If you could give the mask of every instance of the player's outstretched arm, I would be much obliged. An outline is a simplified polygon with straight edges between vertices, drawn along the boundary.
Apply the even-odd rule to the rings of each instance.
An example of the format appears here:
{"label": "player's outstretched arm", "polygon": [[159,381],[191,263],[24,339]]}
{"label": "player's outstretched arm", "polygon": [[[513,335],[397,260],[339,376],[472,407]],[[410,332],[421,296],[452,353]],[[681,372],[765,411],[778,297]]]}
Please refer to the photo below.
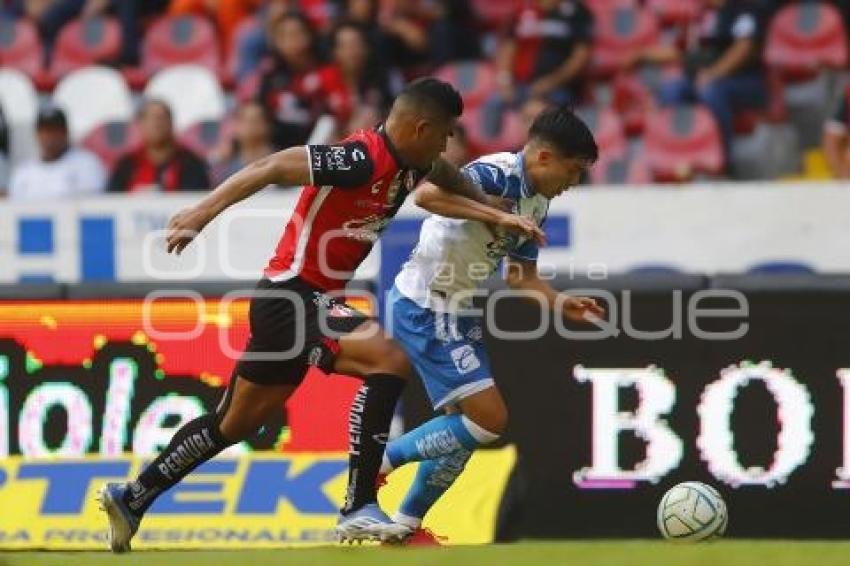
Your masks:
{"label": "player's outstretched arm", "polygon": [[545,245],[545,235],[541,228],[530,219],[504,211],[489,204],[485,204],[445,190],[430,182],[426,181],[419,186],[414,193],[415,203],[422,208],[434,214],[446,217],[479,221],[489,225],[499,227],[522,236],[533,239],[540,245]]}
{"label": "player's outstretched arm", "polygon": [[507,274],[506,279],[507,284],[513,289],[528,291],[528,299],[538,303],[545,308],[560,310],[562,315],[569,319],[582,322],[605,318],[605,309],[599,305],[595,299],[587,297],[580,297],[557,292],[546,280],[540,279],[536,263],[532,261],[524,261],[508,257],[506,261]]}
{"label": "player's outstretched arm", "polygon": [[167,251],[179,254],[200,232],[204,227],[223,211],[234,204],[254,194],[268,185],[275,184],[283,186],[300,186],[311,182],[311,169],[307,149],[303,146],[286,149],[261,159],[245,167],[230,177],[211,192],[197,204],[181,211],[171,218],[166,239]]}

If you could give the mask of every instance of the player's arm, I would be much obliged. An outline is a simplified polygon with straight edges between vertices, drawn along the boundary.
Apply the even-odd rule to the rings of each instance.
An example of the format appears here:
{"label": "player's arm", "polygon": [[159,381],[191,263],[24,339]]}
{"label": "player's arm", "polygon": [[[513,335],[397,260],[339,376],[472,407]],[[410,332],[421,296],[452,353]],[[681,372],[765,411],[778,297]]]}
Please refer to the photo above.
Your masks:
{"label": "player's arm", "polygon": [[574,296],[556,291],[548,282],[540,278],[535,261],[527,261],[512,257],[507,257],[506,262],[507,271],[506,280],[507,284],[513,289],[529,291],[528,299],[540,303],[542,307],[552,309],[560,309],[562,315],[569,319],[584,322],[605,317],[605,309],[599,305],[594,298]]}
{"label": "player's arm", "polygon": [[197,235],[210,222],[229,207],[253,195],[270,184],[288,187],[307,185],[359,186],[369,180],[374,166],[362,141],[330,146],[317,145],[292,147],[253,162],[224,181],[197,204],[181,211],[170,220],[166,240],[168,252],[180,253]]}
{"label": "player's arm", "polygon": [[438,158],[434,163],[432,168],[427,176],[427,180],[448,192],[473,200],[480,203],[490,204],[490,201],[484,191],[468,177],[462,174],[460,170],[456,167],[442,158]]}
{"label": "player's arm", "polygon": [[479,202],[442,189],[431,182],[426,181],[419,186],[414,193],[415,203],[422,208],[434,214],[450,218],[455,218],[479,221],[494,226],[500,227],[511,232],[533,239],[540,245],[545,245],[545,234],[532,220],[505,211],[490,205]]}

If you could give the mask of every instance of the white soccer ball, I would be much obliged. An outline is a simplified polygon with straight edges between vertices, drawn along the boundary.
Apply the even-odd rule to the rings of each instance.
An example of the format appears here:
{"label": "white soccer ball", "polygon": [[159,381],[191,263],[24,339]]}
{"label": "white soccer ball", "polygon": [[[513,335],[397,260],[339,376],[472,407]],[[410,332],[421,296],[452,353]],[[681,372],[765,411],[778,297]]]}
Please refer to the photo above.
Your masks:
{"label": "white soccer ball", "polygon": [[662,535],[668,540],[695,542],[722,536],[727,526],[728,516],[726,505],[719,493],[711,486],[698,482],[685,482],[676,485],[666,492],[659,503],[657,514],[657,524]]}

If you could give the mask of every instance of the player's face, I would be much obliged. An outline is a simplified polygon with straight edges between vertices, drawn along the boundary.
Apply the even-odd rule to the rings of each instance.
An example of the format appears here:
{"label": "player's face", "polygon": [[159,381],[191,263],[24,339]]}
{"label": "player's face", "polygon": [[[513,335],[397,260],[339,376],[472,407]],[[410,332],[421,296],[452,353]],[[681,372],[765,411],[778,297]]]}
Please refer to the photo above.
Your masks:
{"label": "player's face", "polygon": [[444,121],[430,120],[421,120],[417,128],[418,151],[414,158],[414,162],[417,167],[427,168],[446,150],[448,139],[453,133],[455,126],[455,120]]}
{"label": "player's face", "polygon": [[557,197],[579,183],[590,164],[584,159],[572,157],[566,157],[550,152],[541,159],[540,173],[536,183],[536,188],[539,193],[550,199]]}

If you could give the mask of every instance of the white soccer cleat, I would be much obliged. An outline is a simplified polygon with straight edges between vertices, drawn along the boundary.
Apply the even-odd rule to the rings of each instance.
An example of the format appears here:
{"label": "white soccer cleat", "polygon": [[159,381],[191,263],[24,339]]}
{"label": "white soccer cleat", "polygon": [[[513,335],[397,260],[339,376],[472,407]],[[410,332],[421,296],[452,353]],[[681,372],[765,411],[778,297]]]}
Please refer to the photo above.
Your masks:
{"label": "white soccer cleat", "polygon": [[339,541],[348,543],[368,541],[377,541],[387,543],[400,543],[413,533],[409,527],[392,521],[380,508],[376,503],[366,505],[356,511],[340,516],[336,529],[337,536]]}
{"label": "white soccer cleat", "polygon": [[132,513],[125,505],[123,499],[127,486],[123,484],[107,483],[99,490],[97,498],[101,509],[106,512],[109,523],[109,541],[112,552],[117,553],[125,553],[131,550],[130,541],[138,530],[141,519]]}

